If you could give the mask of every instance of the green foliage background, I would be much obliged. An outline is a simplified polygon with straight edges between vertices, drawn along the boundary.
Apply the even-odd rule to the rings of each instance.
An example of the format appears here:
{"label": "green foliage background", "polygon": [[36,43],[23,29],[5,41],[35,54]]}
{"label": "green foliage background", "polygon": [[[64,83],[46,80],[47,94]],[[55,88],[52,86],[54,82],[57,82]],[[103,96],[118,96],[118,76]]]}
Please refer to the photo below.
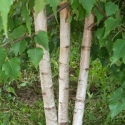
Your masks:
{"label": "green foliage background", "polygon": [[[58,74],[58,57],[59,49],[58,51],[59,43],[59,16],[57,12],[60,0],[53,0],[55,1],[47,0],[1,0],[0,9],[0,72],[0,78],[1,86],[5,86],[5,82],[9,86],[8,82],[12,82],[16,79],[19,79],[23,68],[30,71],[34,70],[38,73],[37,69],[39,62],[43,56],[43,50],[39,48],[36,48],[35,44],[37,43],[43,46],[47,50],[51,53],[52,57],[51,62],[52,64],[53,78],[57,78]],[[121,112],[125,107],[125,92],[124,88],[125,78],[125,51],[125,15],[124,11],[125,7],[125,2],[121,0],[73,0],[68,0],[71,11],[71,20],[70,18],[71,26],[71,57],[70,61],[71,71],[71,80],[77,81],[77,77],[75,77],[74,73],[78,75],[79,60],[80,56],[80,47],[82,38],[84,19],[88,14],[92,11],[95,16],[95,22],[92,26],[93,33],[93,37],[91,51],[91,62],[93,65],[93,61],[101,62],[101,66],[102,70],[106,68],[107,73],[103,72],[107,77],[112,77],[118,82],[110,81],[111,86],[116,86],[117,90],[111,88],[112,95],[105,95],[109,100],[109,101],[106,100],[109,105],[110,113],[110,117],[113,118]],[[34,28],[34,10],[37,14],[44,9],[45,8],[48,16],[54,13],[52,17],[48,19],[48,33],[42,31],[35,33]],[[100,69],[96,68],[98,73],[97,77],[101,77],[101,79],[104,83],[102,85],[104,88],[108,86],[108,81],[104,81],[103,75],[99,75]],[[7,88],[4,88],[15,95],[13,87]],[[91,113],[89,117],[95,120],[95,116]],[[93,68],[93,73],[91,73],[91,67],[90,69],[91,75],[95,77],[95,73]],[[29,65],[30,68],[28,70],[25,64]],[[32,64],[34,65],[36,69],[33,68]],[[91,93],[87,94],[91,97]],[[104,92],[107,94],[107,91],[102,91]],[[29,62],[30,59],[31,65]]]}

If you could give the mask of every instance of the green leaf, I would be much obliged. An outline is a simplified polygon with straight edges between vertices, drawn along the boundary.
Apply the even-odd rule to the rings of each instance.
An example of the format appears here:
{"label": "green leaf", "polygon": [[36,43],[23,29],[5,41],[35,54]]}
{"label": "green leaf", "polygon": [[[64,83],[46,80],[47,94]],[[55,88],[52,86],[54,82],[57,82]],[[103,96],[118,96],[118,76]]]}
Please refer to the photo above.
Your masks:
{"label": "green leaf", "polygon": [[79,1],[78,0],[74,0],[71,7],[72,7],[74,13],[76,11],[79,5]]}
{"label": "green leaf", "polygon": [[71,4],[75,1],[77,0],[70,0],[70,4]]}
{"label": "green leaf", "polygon": [[26,29],[23,25],[21,26],[20,26],[14,29],[12,33],[9,35],[14,39],[16,39],[21,37],[26,33]]}
{"label": "green leaf", "polygon": [[113,118],[122,111],[125,107],[125,94],[123,89],[122,88],[118,88],[113,94],[111,97],[109,104],[109,106],[111,113],[111,118]]}
{"label": "green leaf", "polygon": [[35,1],[34,9],[36,14],[37,16],[39,12],[40,13],[44,8],[46,4],[45,0],[35,0]]}
{"label": "green leaf", "polygon": [[2,20],[0,16],[0,33],[3,28],[2,21]]}
{"label": "green leaf", "polygon": [[118,5],[115,4],[111,2],[107,2],[105,5],[105,7],[106,15],[109,16],[116,13],[118,10]]}
{"label": "green leaf", "polygon": [[0,77],[5,81],[6,81],[8,77],[5,73],[5,72],[0,69]]}
{"label": "green leaf", "polygon": [[57,19],[57,14],[56,10],[58,5],[60,1],[61,0],[46,0],[49,5],[51,6],[55,16]]}
{"label": "green leaf", "polygon": [[6,50],[4,48],[0,47],[0,66],[2,66],[2,65],[5,61],[5,59],[7,55]]}
{"label": "green leaf", "polygon": [[89,14],[92,9],[93,8],[95,3],[96,3],[96,0],[79,0],[80,4],[81,2],[84,9],[85,9],[88,14]]}
{"label": "green leaf", "polygon": [[79,6],[78,10],[79,12],[78,20],[79,18],[79,20],[83,20],[85,17],[85,11],[82,6]]}
{"label": "green leaf", "polygon": [[10,87],[7,87],[6,90],[7,91],[10,93],[12,93],[16,96],[17,96],[15,92],[14,88]]}
{"label": "green leaf", "polygon": [[20,55],[23,51],[24,53],[25,48],[26,50],[27,42],[24,40],[13,44],[12,47],[16,56],[17,56],[19,52]]}
{"label": "green leaf", "polygon": [[120,39],[116,40],[116,42],[114,43],[113,50],[113,59],[112,64],[116,62],[118,59],[123,58],[124,64],[125,62],[125,40],[121,39]]}
{"label": "green leaf", "polygon": [[112,102],[109,104],[109,108],[111,112],[111,118],[113,118],[121,112],[125,107],[125,98],[124,98],[120,101],[116,102]]}
{"label": "green leaf", "polygon": [[31,0],[33,1],[29,0],[28,2],[28,6],[31,11],[35,5],[35,0]]}
{"label": "green leaf", "polygon": [[99,41],[100,46],[101,48],[104,44],[105,46],[105,40],[103,39],[102,38],[104,34],[104,28],[98,28],[96,32],[96,36]]}
{"label": "green leaf", "polygon": [[39,63],[43,56],[43,50],[40,48],[35,48],[33,49],[29,49],[27,53],[28,53],[28,57],[29,57],[31,62],[34,64],[35,68],[37,68]]}
{"label": "green leaf", "polygon": [[20,69],[20,63],[19,65],[20,62],[18,58],[16,57],[14,58],[13,58],[4,63],[2,67],[2,70],[5,71],[5,72],[7,76],[13,78],[11,79],[16,79],[17,76]]}
{"label": "green leaf", "polygon": [[20,18],[16,16],[14,17],[9,17],[8,22],[8,27],[11,31],[15,30],[13,29],[16,28],[20,26],[21,24],[22,26],[21,22],[22,23],[20,19],[18,19]]}
{"label": "green leaf", "polygon": [[122,35],[123,39],[125,39],[125,31]]}
{"label": "green leaf", "polygon": [[122,99],[125,95],[123,88],[119,87],[121,88],[119,88],[116,90],[115,91],[112,95],[110,99],[110,102],[117,102]]}
{"label": "green leaf", "polygon": [[3,23],[4,33],[5,31],[5,36],[8,37],[7,32],[7,27],[8,15],[10,8],[13,3],[13,0],[0,0],[0,11]]}
{"label": "green leaf", "polygon": [[106,0],[100,0],[100,2],[104,2],[105,4]]}
{"label": "green leaf", "polygon": [[121,87],[124,89],[125,89],[125,81],[124,81]]}
{"label": "green leaf", "polygon": [[104,42],[106,43],[106,47],[108,51],[108,53],[112,53],[113,43],[114,42],[110,39],[108,39]]}
{"label": "green leaf", "polygon": [[113,30],[120,25],[120,24],[119,20],[112,18],[114,17],[109,17],[105,22],[105,31],[104,38],[109,34],[111,30]]}
{"label": "green leaf", "polygon": [[104,32],[104,28],[98,28],[96,32],[96,36],[99,40],[102,39]]}
{"label": "green leaf", "polygon": [[22,9],[21,13],[24,18],[25,19],[27,28],[29,32],[29,35],[31,35],[31,26],[30,19],[30,15],[29,11],[27,7],[27,0],[23,0],[22,3],[23,3],[22,8]]}
{"label": "green leaf", "polygon": [[41,45],[47,50],[49,50],[48,44],[49,42],[47,34],[47,32],[43,31],[39,31],[35,36],[34,38],[35,42],[39,44],[40,45]]}
{"label": "green leaf", "polygon": [[[98,8],[94,8],[93,11],[94,11],[94,15],[95,15],[97,19],[97,23],[99,24],[99,23],[103,17],[103,15],[96,9]],[[104,10],[103,7],[104,9],[104,4],[100,4],[99,9],[100,7],[103,11]]]}

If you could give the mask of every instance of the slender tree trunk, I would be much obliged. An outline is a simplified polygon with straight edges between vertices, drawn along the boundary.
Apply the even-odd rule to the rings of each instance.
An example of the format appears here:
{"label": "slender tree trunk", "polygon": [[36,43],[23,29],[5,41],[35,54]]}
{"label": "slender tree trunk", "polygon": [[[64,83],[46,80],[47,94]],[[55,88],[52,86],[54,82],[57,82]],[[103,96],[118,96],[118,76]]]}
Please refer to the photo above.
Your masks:
{"label": "slender tree trunk", "polygon": [[[57,120],[56,109],[54,100],[54,96],[53,87],[52,78],[50,62],[50,57],[49,52],[45,50],[42,46],[38,45],[36,46],[43,48],[44,54],[43,59],[40,61],[39,66],[40,74],[41,86],[43,99],[44,103],[44,107],[46,120],[46,125],[57,125]],[[35,30],[36,32],[40,30],[46,31],[47,33],[47,19],[46,14],[44,9],[43,11],[38,14],[37,17],[34,18],[35,22]]]}
{"label": "slender tree trunk", "polygon": [[86,92],[87,84],[88,75],[89,67],[90,52],[90,48],[91,44],[92,34],[91,29],[87,28],[93,23],[94,23],[94,17],[92,13],[87,17],[85,19],[84,30],[82,42],[81,53],[80,66],[80,70],[78,84],[77,92],[76,97],[74,112],[73,119],[73,125],[82,125],[84,111],[85,103]]}
{"label": "slender tree trunk", "polygon": [[[70,15],[69,8],[66,8],[60,11],[60,53],[59,64],[60,62],[59,69],[59,99],[58,116],[58,124],[61,125],[68,125],[68,105],[69,89],[69,60],[70,44],[70,25],[69,20],[68,20]],[[64,2],[60,4],[60,5],[64,4]]]}

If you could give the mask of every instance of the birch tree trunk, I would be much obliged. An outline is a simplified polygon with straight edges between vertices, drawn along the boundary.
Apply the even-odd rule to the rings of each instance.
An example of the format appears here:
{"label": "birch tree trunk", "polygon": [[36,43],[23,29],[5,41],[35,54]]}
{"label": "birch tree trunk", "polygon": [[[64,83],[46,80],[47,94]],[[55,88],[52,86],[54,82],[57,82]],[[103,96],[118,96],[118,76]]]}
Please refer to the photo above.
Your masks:
{"label": "birch tree trunk", "polygon": [[[69,8],[66,8],[60,11],[60,53],[59,64],[60,62],[59,69],[59,99],[58,116],[58,124],[61,125],[68,125],[68,105],[69,89],[69,60],[70,44],[70,28],[69,17],[70,15]],[[63,1],[60,5],[64,4],[64,3]]]}
{"label": "birch tree trunk", "polygon": [[80,66],[80,70],[78,84],[77,92],[76,97],[74,112],[73,117],[73,125],[82,125],[84,111],[85,103],[86,92],[87,84],[88,75],[89,67],[90,52],[90,48],[91,44],[92,34],[91,29],[87,28],[93,24],[94,22],[94,17],[92,13],[87,17],[85,19],[84,30],[82,42],[81,53]]}
{"label": "birch tree trunk", "polygon": [[[41,60],[39,64],[40,76],[41,84],[42,94],[43,98],[44,106],[46,121],[46,125],[57,125],[57,117],[55,104],[54,100],[54,96],[53,87],[52,78],[50,62],[50,57],[49,52],[42,47],[43,46],[37,45],[39,47],[43,48],[44,54],[43,59]],[[36,18],[34,15],[35,25],[35,31],[38,32],[36,31],[42,30],[47,32],[47,19],[45,10],[44,10],[38,14]]]}

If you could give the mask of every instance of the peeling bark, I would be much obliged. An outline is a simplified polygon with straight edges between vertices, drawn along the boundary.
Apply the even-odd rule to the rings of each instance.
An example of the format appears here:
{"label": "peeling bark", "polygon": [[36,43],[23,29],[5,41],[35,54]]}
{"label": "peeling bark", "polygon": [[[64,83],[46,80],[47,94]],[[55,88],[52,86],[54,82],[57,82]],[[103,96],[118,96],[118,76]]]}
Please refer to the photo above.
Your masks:
{"label": "peeling bark", "polygon": [[[60,61],[59,68],[59,99],[58,116],[58,124],[61,125],[68,125],[68,106],[69,90],[69,61],[70,45],[70,26],[69,17],[70,15],[69,8],[66,8],[60,11],[60,54],[59,63]],[[61,6],[63,4],[65,3],[63,1],[60,5]]]}
{"label": "peeling bark", "polygon": [[[42,48],[44,52],[44,55],[42,59],[39,64],[40,76],[41,84],[42,94],[43,98],[44,106],[46,121],[46,125],[57,125],[57,117],[55,104],[54,100],[54,96],[53,87],[52,78],[50,62],[50,57],[49,52],[42,47],[42,46],[37,44],[37,46]],[[38,14],[36,18],[34,15],[35,25],[35,30],[36,32],[40,30],[46,31],[47,33],[47,19],[46,14],[44,9],[43,11]]]}
{"label": "peeling bark", "polygon": [[80,66],[80,70],[78,84],[77,92],[76,97],[74,112],[73,117],[73,125],[82,125],[83,119],[84,109],[85,105],[86,91],[87,85],[88,75],[89,67],[90,51],[91,43],[92,35],[92,31],[89,29],[88,28],[90,25],[94,23],[94,17],[92,13],[87,17],[85,19],[84,30],[82,42],[81,53]]}

